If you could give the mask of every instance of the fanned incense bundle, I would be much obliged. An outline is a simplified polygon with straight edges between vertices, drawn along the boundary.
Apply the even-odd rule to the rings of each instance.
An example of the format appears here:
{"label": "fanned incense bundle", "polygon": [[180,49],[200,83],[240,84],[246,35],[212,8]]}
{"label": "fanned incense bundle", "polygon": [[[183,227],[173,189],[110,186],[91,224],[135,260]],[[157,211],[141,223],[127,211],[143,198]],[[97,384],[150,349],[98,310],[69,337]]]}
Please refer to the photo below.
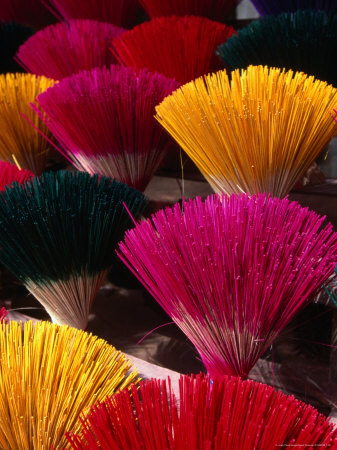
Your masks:
{"label": "fanned incense bundle", "polygon": [[61,171],[54,173],[46,173],[22,185],[17,184],[0,194],[0,261],[19,278],[27,288],[44,306],[54,322],[85,329],[88,321],[89,310],[113,260],[113,249],[122,237],[125,229],[133,224],[125,205],[134,217],[144,210],[146,203],[143,194],[108,178],[96,176],[92,177],[86,173]]}
{"label": "fanned incense bundle", "polygon": [[205,449],[220,450],[269,450],[280,447],[286,447],[292,449],[299,447],[312,448],[317,447],[337,448],[337,432],[332,424],[314,408],[294,398],[277,391],[271,387],[252,381],[243,381],[236,377],[225,377],[211,381],[206,375],[181,376],[179,404],[171,388],[171,380],[152,380],[141,382],[139,388],[132,385],[130,391],[125,389],[107,400],[92,407],[87,417],[82,419],[83,428],[80,435],[66,433],[73,450],[110,450],[114,449],[133,450],[201,450]]}
{"label": "fanned incense bundle", "polygon": [[195,163],[216,192],[234,193],[247,192],[251,194],[261,192],[268,192],[277,197],[284,197],[303,175],[337,132],[329,113],[337,103],[337,90],[332,86],[301,73],[260,66],[250,66],[245,70],[232,72],[230,80],[225,70],[188,83],[168,97],[156,108],[157,114],[156,118],[177,141]]}
{"label": "fanned incense bundle", "polygon": [[180,16],[189,15],[205,17],[222,22],[226,20],[233,9],[234,9],[241,0],[139,0],[148,14],[151,18],[165,16],[177,15]]}
{"label": "fanned incense bundle", "polygon": [[337,235],[330,224],[319,231],[325,219],[294,202],[261,194],[254,196],[235,194],[229,197],[216,195],[208,197],[204,202],[200,198],[160,211],[125,234],[124,242],[119,245],[119,256],[171,317],[196,347],[207,370],[212,377],[227,374],[245,377],[284,327],[306,303],[309,297],[331,275],[337,260]]}
{"label": "fanned incense bundle", "polygon": [[84,332],[75,329],[43,322],[36,323],[28,322],[22,325],[11,321],[8,325],[0,325],[0,447],[4,450],[38,450],[54,448],[56,450],[63,448],[66,444],[65,432],[70,429],[80,429],[79,414],[94,403],[102,401],[108,396],[136,381],[138,371],[134,370],[127,376],[127,372],[132,368],[132,363],[122,354],[103,340]]}
{"label": "fanned incense bundle", "polygon": [[21,69],[19,65],[14,59],[14,57],[20,45],[33,34],[33,30],[29,27],[20,24],[4,22],[0,22],[0,73],[3,73],[20,71]]}
{"label": "fanned incense bundle", "polygon": [[57,80],[81,71],[104,66],[110,67],[116,60],[110,49],[112,40],[116,37],[120,36],[125,30],[111,24],[89,20],[73,20],[66,24],[65,22],[50,26],[36,33],[21,46],[17,54],[17,59],[24,68],[28,71],[39,75],[43,75]]}
{"label": "fanned incense bundle", "polygon": [[41,0],[1,0],[0,5],[0,20],[19,23],[31,26],[38,29],[55,22],[55,19],[51,13],[43,4]]}
{"label": "fanned incense bundle", "polygon": [[337,37],[337,14],[327,14],[322,11],[317,11],[298,11],[294,13],[286,13],[276,16],[270,16],[254,21],[239,31],[238,35],[230,37],[225,43],[220,46],[217,52],[229,69],[245,68],[250,65],[265,64],[269,66],[278,67],[300,71],[337,86],[337,61],[330,56],[335,52]]}
{"label": "fanned incense bundle", "polygon": [[143,191],[159,166],[170,143],[168,136],[154,119],[155,106],[178,86],[176,81],[145,70],[135,73],[130,69],[119,66],[111,66],[111,68],[99,68],[64,79],[59,83],[38,97],[37,102],[40,109],[39,114],[62,147],[61,151],[74,165],[77,169],[110,177]]}
{"label": "fanned incense bundle", "polygon": [[307,9],[324,10],[327,12],[333,11],[337,11],[337,0],[251,0],[255,7],[262,16],[266,15],[275,14],[279,14],[283,12],[293,12],[300,9],[302,10]]}
{"label": "fanned incense bundle", "polygon": [[38,128],[45,134],[51,136],[47,128],[34,112],[29,105],[30,102],[34,102],[38,94],[39,94],[54,84],[54,80],[29,74],[18,74],[12,74],[0,75],[0,160],[15,162],[22,168],[29,170],[38,175],[45,169],[47,161],[50,145],[46,140],[22,115],[23,114]]}
{"label": "fanned incense bundle", "polygon": [[58,19],[68,21],[72,19],[90,19],[115,24],[115,25],[128,28],[134,26],[139,16],[142,12],[142,9],[138,0],[83,0],[79,2],[78,0],[40,0],[50,8]]}
{"label": "fanned incense bundle", "polygon": [[3,191],[7,186],[12,185],[14,181],[22,185],[26,181],[34,176],[32,172],[22,169],[18,169],[16,165],[6,162],[0,160],[0,191]]}
{"label": "fanned incense bundle", "polygon": [[120,63],[130,67],[143,68],[159,72],[170,78],[174,78],[180,82],[187,82],[199,76],[220,68],[220,63],[214,52],[218,45],[236,32],[233,27],[201,17],[189,16],[181,17],[173,16],[157,18],[144,23],[127,32],[114,40],[112,49]]}

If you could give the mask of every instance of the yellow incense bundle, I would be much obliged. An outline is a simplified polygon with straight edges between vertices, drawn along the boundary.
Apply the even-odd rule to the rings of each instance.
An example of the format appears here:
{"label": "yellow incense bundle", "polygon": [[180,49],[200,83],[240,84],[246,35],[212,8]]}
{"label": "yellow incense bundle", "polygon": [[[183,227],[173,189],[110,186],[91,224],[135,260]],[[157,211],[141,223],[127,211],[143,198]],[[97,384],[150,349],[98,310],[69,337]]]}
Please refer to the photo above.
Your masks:
{"label": "yellow incense bundle", "polygon": [[134,382],[137,376],[136,370],[126,376],[132,364],[126,357],[102,340],[85,332],[64,326],[60,326],[45,322],[35,324],[28,322],[22,325],[11,321],[8,325],[0,325],[0,449],[5,450],[25,450],[60,449],[66,446],[65,432],[70,429],[80,430],[81,426],[78,417],[81,411],[115,393],[117,389],[125,387]]}
{"label": "yellow incense bundle", "polygon": [[286,195],[324,149],[337,132],[329,113],[337,104],[337,91],[333,86],[302,73],[260,66],[250,66],[245,70],[232,72],[230,80],[225,70],[195,80],[185,85],[166,98],[156,107],[157,119],[176,140],[196,164],[215,191],[227,194],[245,192],[249,193],[268,192],[275,196],[282,197]]}
{"label": "yellow incense bundle", "polygon": [[[43,171],[46,165],[50,145],[46,139],[37,131],[36,127],[49,138],[51,135],[46,126],[39,118],[29,105],[37,96],[55,83],[54,80],[30,74],[9,73],[0,75],[0,159],[6,161],[18,164],[19,167],[29,170],[38,175]],[[22,115],[24,115],[30,120],[28,122]]]}

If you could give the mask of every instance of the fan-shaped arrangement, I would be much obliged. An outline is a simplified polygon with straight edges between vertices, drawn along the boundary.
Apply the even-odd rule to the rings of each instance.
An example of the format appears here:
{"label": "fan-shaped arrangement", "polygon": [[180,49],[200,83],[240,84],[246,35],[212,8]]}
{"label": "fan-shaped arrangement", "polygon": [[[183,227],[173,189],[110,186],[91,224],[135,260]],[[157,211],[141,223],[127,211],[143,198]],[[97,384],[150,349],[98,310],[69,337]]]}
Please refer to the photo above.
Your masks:
{"label": "fan-shaped arrangement", "polygon": [[116,61],[110,49],[113,38],[120,36],[125,30],[108,23],[99,22],[91,20],[72,20],[67,23],[65,22],[50,26],[36,33],[21,46],[17,54],[17,59],[24,68],[28,71],[39,75],[43,75],[57,80],[81,71],[104,66],[108,67]]}
{"label": "fan-shaped arrangement", "polygon": [[181,17],[173,16],[157,18],[144,23],[125,33],[113,41],[113,50],[118,60],[126,66],[140,68],[147,68],[152,71],[156,71],[184,83],[209,72],[220,68],[220,63],[214,52],[218,45],[223,42],[235,32],[234,28],[202,17],[189,16]]}
{"label": "fan-shaped arrangement", "polygon": [[143,191],[161,163],[170,142],[167,135],[154,119],[155,106],[178,86],[175,80],[168,79],[161,75],[142,70],[136,74],[130,69],[112,65],[110,69],[100,68],[64,79],[37,99],[40,110],[39,114],[62,147],[61,152],[80,170],[84,170],[92,174],[97,173],[113,178]]}
{"label": "fan-shaped arrangement", "polygon": [[313,448],[317,446],[337,448],[337,432],[332,424],[314,408],[289,396],[276,391],[272,387],[251,381],[243,381],[236,377],[216,379],[212,382],[206,375],[180,376],[180,396],[178,400],[172,391],[170,381],[154,379],[140,383],[139,389],[135,386],[131,386],[131,392],[125,389],[102,403],[95,405],[88,416],[82,419],[83,428],[81,434],[68,433],[67,436],[74,450],[95,449],[145,450],[149,449],[164,450],[199,450],[203,449],[224,450],[268,450],[279,447],[288,447],[293,449],[300,447]]}
{"label": "fan-shaped arrangement", "polygon": [[307,170],[337,132],[329,113],[337,103],[337,90],[332,86],[301,73],[260,66],[250,66],[245,70],[232,72],[230,80],[225,70],[188,83],[168,97],[156,108],[158,120],[177,141],[196,164],[212,187],[217,192],[234,193],[247,192],[251,193],[268,192],[275,196],[282,197],[286,195]]}
{"label": "fan-shaped arrangement", "polygon": [[19,64],[13,59],[20,45],[33,34],[33,30],[29,27],[24,25],[18,24],[11,22],[0,22],[0,73],[15,72],[21,71]]}
{"label": "fan-shaped arrangement", "polygon": [[337,38],[337,14],[327,14],[321,11],[317,12],[308,10],[291,13],[286,13],[276,16],[268,16],[254,21],[239,31],[237,36],[233,36],[218,48],[218,53],[228,67],[232,70],[239,68],[245,68],[251,64],[255,65],[264,64],[271,66],[301,71],[337,86],[337,62],[331,56],[335,50]]}
{"label": "fan-shaped arrangement", "polygon": [[55,22],[55,19],[48,9],[43,4],[42,0],[1,0],[0,5],[0,20],[28,25],[38,29]]}
{"label": "fan-shaped arrangement", "polygon": [[258,11],[262,16],[267,15],[274,14],[278,14],[284,12],[293,12],[299,9],[303,10],[306,9],[324,10],[328,12],[331,11],[337,11],[337,0],[251,0],[254,5]]}
{"label": "fan-shaped arrangement", "polygon": [[176,15],[180,16],[191,15],[205,17],[222,22],[226,20],[231,12],[240,1],[241,0],[139,0],[148,14],[151,18],[158,17]]}
{"label": "fan-shaped arrangement", "polygon": [[287,199],[272,198],[266,194],[234,196],[210,196],[204,202],[199,198],[158,212],[149,220],[139,223],[135,229],[127,231],[124,240],[119,246],[119,256],[194,344],[211,376],[227,374],[245,377],[283,328],[306,303],[309,297],[329,276],[335,268],[337,244],[337,233],[333,233],[331,223],[319,231],[325,219]]}
{"label": "fan-shaped arrangement", "polygon": [[142,12],[142,9],[138,0],[81,0],[80,2],[77,0],[42,0],[54,13],[58,19],[67,21],[73,19],[90,19],[115,24],[115,25],[128,28],[133,26]]}
{"label": "fan-shaped arrangement", "polygon": [[[42,135],[35,129],[38,128],[47,136],[51,136],[47,128],[30,107],[29,103],[35,101],[36,96],[54,84],[54,80],[29,74],[18,74],[12,74],[0,75],[0,160],[12,162],[17,162],[20,167],[31,171],[36,174],[40,174],[45,168],[47,161],[50,145]],[[32,123],[30,123],[22,116],[24,115]]]}
{"label": "fan-shaped arrangement", "polygon": [[4,191],[6,187],[12,185],[14,181],[22,185],[26,181],[34,176],[34,174],[28,170],[20,169],[15,165],[4,161],[0,161],[0,191]]}
{"label": "fan-shaped arrangement", "polygon": [[28,322],[23,325],[11,321],[8,325],[0,325],[0,445],[3,450],[20,449],[24,450],[61,449],[66,445],[65,432],[70,429],[80,429],[79,414],[85,409],[135,381],[137,377],[137,371],[128,372],[132,367],[132,363],[113,347],[97,337],[75,329],[43,322],[37,323]]}
{"label": "fan-shaped arrangement", "polygon": [[15,184],[0,194],[0,261],[12,271],[35,297],[40,301],[55,323],[71,325],[84,330],[87,326],[89,311],[96,295],[113,261],[113,250],[126,228],[132,224],[128,209],[134,217],[143,211],[146,205],[143,194],[108,178],[96,176],[92,177],[86,173],[61,171],[62,172],[46,173],[22,185]]}

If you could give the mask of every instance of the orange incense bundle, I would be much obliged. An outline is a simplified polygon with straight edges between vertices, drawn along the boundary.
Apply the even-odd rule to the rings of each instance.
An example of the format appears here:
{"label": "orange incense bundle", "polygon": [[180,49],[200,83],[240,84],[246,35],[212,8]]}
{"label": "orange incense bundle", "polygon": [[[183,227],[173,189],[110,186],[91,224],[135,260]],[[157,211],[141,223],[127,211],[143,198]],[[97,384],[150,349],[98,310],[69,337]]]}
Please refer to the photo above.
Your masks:
{"label": "orange incense bundle", "polygon": [[104,341],[88,333],[64,326],[59,326],[44,322],[34,324],[30,321],[22,325],[12,321],[7,325],[0,324],[0,446],[2,450],[25,450],[62,449],[66,444],[65,432],[69,429],[80,430],[79,414],[95,403],[103,400],[118,390],[137,380],[137,371],[127,372],[132,368],[132,364],[126,357]]}
{"label": "orange incense bundle", "polygon": [[176,140],[196,164],[216,192],[224,192],[228,194],[245,192],[250,193],[268,192],[277,197],[284,197],[303,175],[337,132],[333,124],[329,113],[337,103],[337,90],[332,86],[301,73],[260,66],[250,66],[245,70],[232,72],[231,79],[224,70],[190,82],[169,96],[156,108],[157,114],[156,118]]}
{"label": "orange incense bundle", "polygon": [[45,169],[47,162],[50,146],[49,142],[39,133],[38,128],[45,135],[51,137],[48,129],[31,108],[29,104],[34,101],[37,96],[55,83],[54,80],[29,74],[9,73],[5,75],[0,75],[0,160],[14,162],[21,168],[29,170],[38,175]]}

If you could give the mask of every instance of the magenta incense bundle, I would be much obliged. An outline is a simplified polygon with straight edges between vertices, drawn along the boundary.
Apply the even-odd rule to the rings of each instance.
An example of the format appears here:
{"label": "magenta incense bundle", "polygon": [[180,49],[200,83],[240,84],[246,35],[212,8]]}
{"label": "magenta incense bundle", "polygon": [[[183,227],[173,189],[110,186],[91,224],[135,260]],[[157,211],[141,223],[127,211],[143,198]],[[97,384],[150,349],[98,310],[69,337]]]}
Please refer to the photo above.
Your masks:
{"label": "magenta incense bundle", "polygon": [[52,25],[36,33],[23,44],[20,47],[16,56],[19,63],[29,72],[39,75],[44,75],[53,79],[58,80],[83,70],[87,70],[104,66],[110,67],[111,64],[116,62],[116,59],[112,53],[110,48],[113,39],[120,36],[125,30],[112,24],[90,20],[70,20],[68,23],[64,22]]}
{"label": "magenta incense bundle", "polygon": [[109,68],[99,68],[83,72],[60,81],[53,89],[49,89],[37,98],[37,103],[40,110],[40,116],[62,147],[61,151],[74,165],[78,169],[92,174],[97,173],[117,180],[143,191],[159,166],[170,143],[168,135],[154,119],[155,107],[162,99],[178,87],[178,83],[159,74],[154,74],[142,69],[136,73],[131,69],[114,65]]}
{"label": "magenta incense bundle", "polygon": [[330,224],[321,229],[324,218],[294,202],[261,194],[253,196],[235,194],[229,197],[210,196],[204,202],[199,198],[160,211],[128,232],[119,247],[119,256],[144,285],[192,342],[198,351],[207,370],[212,377],[227,374],[245,377],[284,327],[307,302],[310,297],[332,273],[337,259],[337,235]]}

